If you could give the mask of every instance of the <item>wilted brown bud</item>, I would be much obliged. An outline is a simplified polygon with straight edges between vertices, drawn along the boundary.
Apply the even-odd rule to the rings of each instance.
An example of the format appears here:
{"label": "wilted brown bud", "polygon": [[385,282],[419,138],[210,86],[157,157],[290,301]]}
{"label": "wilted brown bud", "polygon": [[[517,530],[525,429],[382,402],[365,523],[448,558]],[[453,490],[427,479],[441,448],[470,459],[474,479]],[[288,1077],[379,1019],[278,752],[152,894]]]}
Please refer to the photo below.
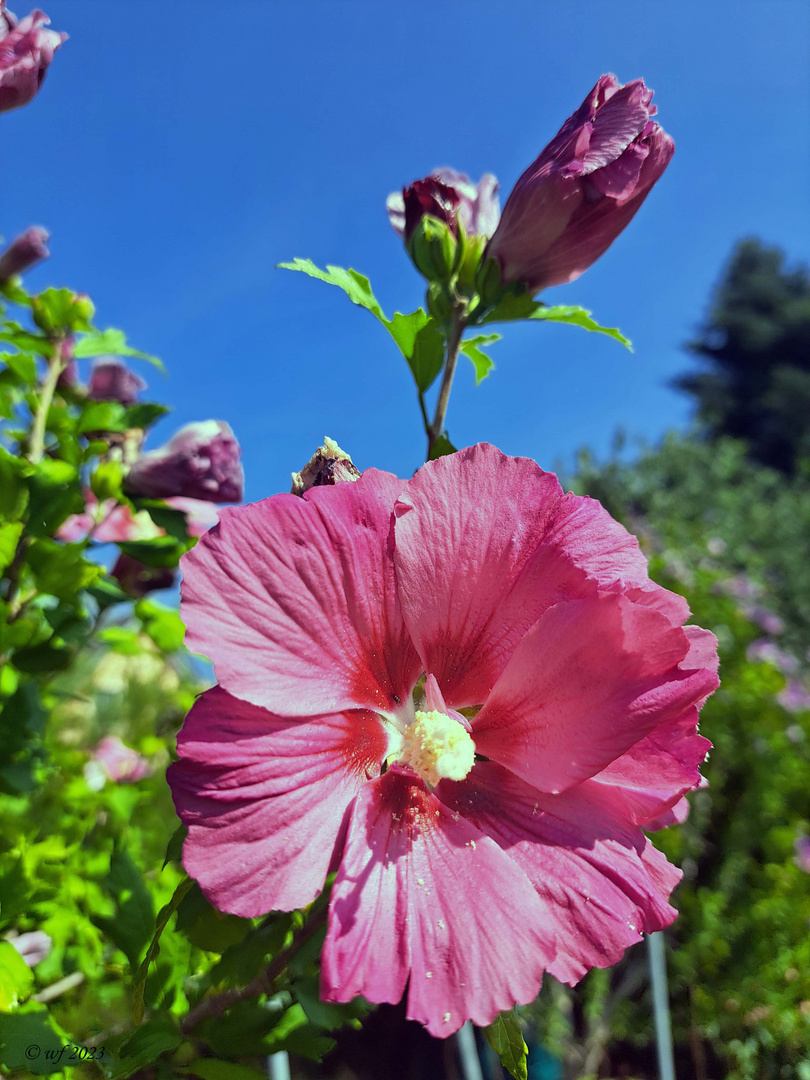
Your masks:
{"label": "wilted brown bud", "polygon": [[310,460],[301,471],[292,473],[292,494],[302,496],[309,489],[316,486],[330,486],[342,482],[353,482],[359,478],[360,472],[354,465],[349,455],[344,452],[333,439],[325,437],[323,446],[318,448]]}

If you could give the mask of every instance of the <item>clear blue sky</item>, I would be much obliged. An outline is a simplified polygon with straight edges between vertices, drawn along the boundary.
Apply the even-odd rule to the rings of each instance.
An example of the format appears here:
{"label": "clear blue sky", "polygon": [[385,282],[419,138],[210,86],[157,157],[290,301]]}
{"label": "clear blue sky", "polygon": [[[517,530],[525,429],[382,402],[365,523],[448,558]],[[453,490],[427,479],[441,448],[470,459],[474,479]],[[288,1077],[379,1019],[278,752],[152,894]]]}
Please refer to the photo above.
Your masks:
{"label": "clear blue sky", "polygon": [[[700,318],[723,263],[738,237],[757,235],[803,260],[810,234],[809,7],[795,0],[680,2],[400,2],[396,0],[136,0],[41,0],[55,28],[70,33],[33,105],[2,117],[3,191],[0,227],[7,238],[34,222],[51,229],[53,258],[28,276],[31,288],[63,283],[92,295],[100,324],[123,327],[133,343],[164,358],[170,380],[142,367],[156,398],[175,406],[154,442],[191,419],[226,419],[243,443],[249,500],[288,488],[290,470],[301,466],[325,433],[336,438],[362,468],[374,464],[407,476],[422,461],[424,441],[409,372],[382,328],[335,289],[273,267],[294,255],[354,267],[369,276],[387,313],[422,304],[423,288],[387,222],[383,203],[388,192],[440,165],[499,176],[503,196],[603,72],[614,71],[623,82],[642,75],[655,91],[660,120],[678,144],[673,163],[626,232],[591,270],[575,283],[544,293],[546,302],[582,304],[632,337],[636,351],[568,327],[511,326],[492,352],[498,368],[478,389],[466,361],[457,380],[447,424],[456,446],[485,439],[551,467],[585,444],[604,454],[617,427],[652,440],[689,419],[689,403],[666,384],[689,363],[680,349]],[[12,0],[18,16],[29,7]]]}

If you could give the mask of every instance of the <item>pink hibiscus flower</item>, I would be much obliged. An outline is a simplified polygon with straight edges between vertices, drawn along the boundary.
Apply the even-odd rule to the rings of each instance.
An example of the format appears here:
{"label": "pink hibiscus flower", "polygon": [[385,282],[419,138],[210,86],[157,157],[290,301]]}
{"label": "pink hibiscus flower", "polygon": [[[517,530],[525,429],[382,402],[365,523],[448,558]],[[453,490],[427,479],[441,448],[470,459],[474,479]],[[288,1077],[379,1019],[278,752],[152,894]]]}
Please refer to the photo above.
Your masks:
{"label": "pink hibiscus flower", "polygon": [[510,458],[483,444],[424,465],[409,482],[370,468],[356,481],[221,511],[220,522],[183,559],[183,608],[189,647],[212,658],[220,685],[200,696],[185,722],[169,777],[179,815],[189,828],[183,863],[218,909],[246,916],[304,907],[318,895],[330,870],[336,870],[322,961],[322,997],[342,1003],[359,994],[374,1002],[397,1002],[408,989],[408,1014],[439,1036],[450,1035],[467,1019],[486,1026],[499,1011],[535,998],[544,971],[573,984],[591,967],[612,965],[628,945],[674,920],[668,897],[681,874],[650,844],[639,826],[657,827],[682,816],[682,796],[696,785],[709,743],[696,733],[697,708],[717,684],[716,641],[711,633],[682,625],[689,612],[683,599],[651,583],[637,542],[593,500],[563,493],[557,480],[528,459]]}

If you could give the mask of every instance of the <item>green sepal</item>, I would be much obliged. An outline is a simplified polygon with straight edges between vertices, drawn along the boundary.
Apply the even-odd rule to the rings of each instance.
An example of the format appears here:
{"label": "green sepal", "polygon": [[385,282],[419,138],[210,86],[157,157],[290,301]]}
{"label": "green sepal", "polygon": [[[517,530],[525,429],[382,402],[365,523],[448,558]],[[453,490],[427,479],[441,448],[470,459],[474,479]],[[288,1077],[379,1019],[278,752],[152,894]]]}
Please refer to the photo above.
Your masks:
{"label": "green sepal", "polygon": [[483,1029],[485,1037],[498,1056],[502,1065],[515,1080],[528,1080],[527,1061],[528,1051],[516,1013],[512,1010],[500,1013],[493,1023]]}
{"label": "green sepal", "polygon": [[424,215],[418,223],[408,244],[408,252],[417,269],[430,281],[448,281],[453,273],[456,261],[457,241],[446,223],[430,215]]}

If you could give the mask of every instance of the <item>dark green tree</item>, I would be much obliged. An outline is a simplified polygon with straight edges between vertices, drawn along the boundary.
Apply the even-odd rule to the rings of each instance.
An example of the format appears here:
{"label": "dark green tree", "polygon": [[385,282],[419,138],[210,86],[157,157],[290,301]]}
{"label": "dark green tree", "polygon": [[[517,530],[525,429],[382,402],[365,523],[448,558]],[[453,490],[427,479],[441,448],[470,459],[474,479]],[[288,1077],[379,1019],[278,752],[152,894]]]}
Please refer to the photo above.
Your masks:
{"label": "dark green tree", "polygon": [[810,275],[805,267],[786,268],[784,253],[750,238],[738,243],[715,293],[709,313],[697,339],[688,347],[707,364],[709,370],[683,375],[674,384],[696,397],[699,419],[712,437],[727,435],[746,440],[754,459],[787,473],[794,472],[799,461],[810,456]]}

